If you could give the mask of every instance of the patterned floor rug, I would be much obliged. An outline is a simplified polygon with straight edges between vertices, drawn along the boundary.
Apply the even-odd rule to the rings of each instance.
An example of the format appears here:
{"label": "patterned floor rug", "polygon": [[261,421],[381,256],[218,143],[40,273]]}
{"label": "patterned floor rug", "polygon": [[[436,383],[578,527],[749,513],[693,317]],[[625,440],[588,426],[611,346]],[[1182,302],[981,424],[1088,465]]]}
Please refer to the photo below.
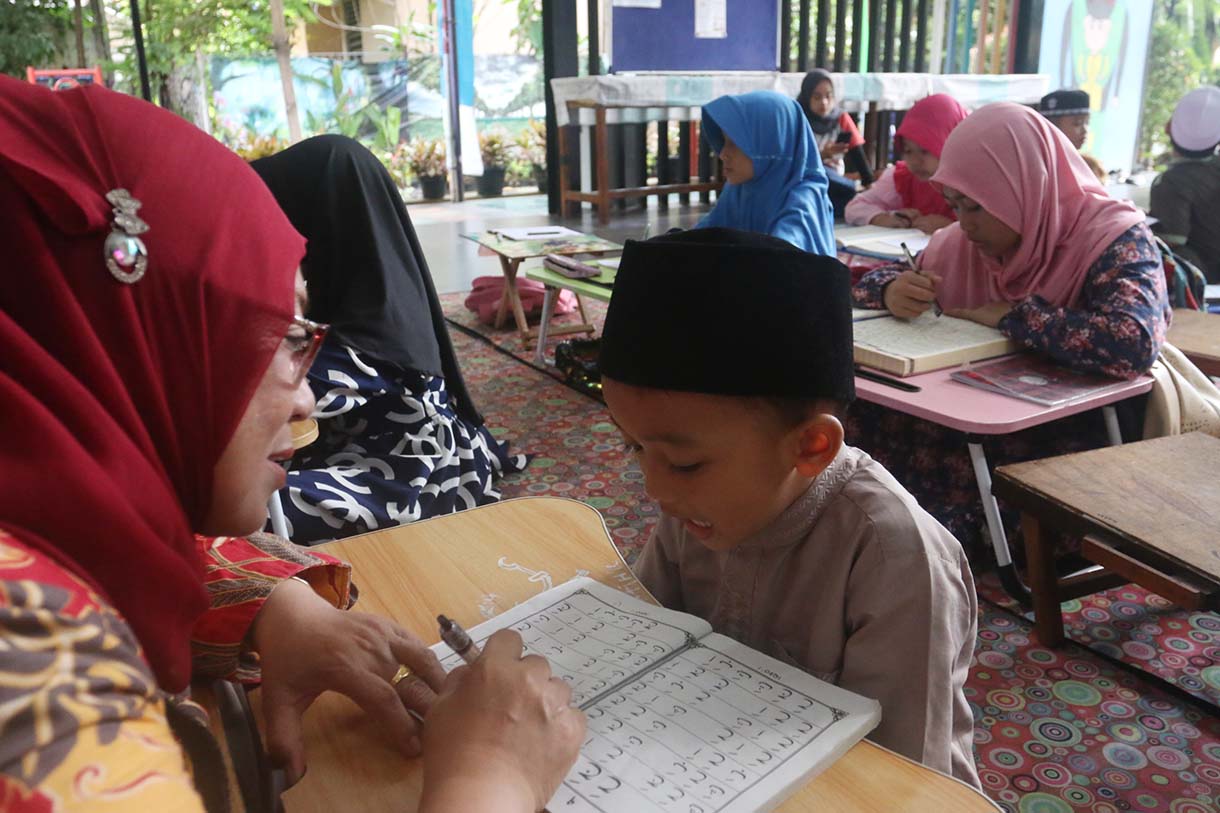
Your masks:
{"label": "patterned floor rug", "polygon": [[[1002,591],[992,578],[980,579],[981,603],[975,661],[966,688],[975,716],[976,761],[987,793],[1010,813],[1117,813],[1125,810],[1174,813],[1216,813],[1220,808],[1220,721],[1211,710],[1075,643],[1051,651],[1036,644],[1028,620],[1006,608]],[[451,332],[470,387],[494,432],[535,457],[527,470],[502,482],[503,496],[554,495],[584,500],[601,512],[626,560],[633,560],[657,519],[656,509],[644,496],[641,474],[625,451],[604,406],[513,357],[515,335],[490,342],[457,330]],[[1220,621],[1215,614],[1188,614],[1172,608],[1156,596],[1131,586],[1063,605],[1071,638],[1188,689],[1195,678],[1199,695],[1215,699],[1220,678]]]}
{"label": "patterned floor rug", "polygon": [[[535,352],[532,346],[526,350],[511,317],[503,327],[498,329],[480,322],[476,314],[463,305],[467,293],[448,293],[440,296],[446,319],[450,325],[468,333],[477,334],[527,364],[534,365]],[[596,336],[600,334],[608,303],[585,298],[586,315],[597,328]],[[579,323],[579,313],[575,311],[569,314],[557,315],[553,318],[553,324],[559,326]],[[569,336],[547,341],[546,358],[553,361],[555,344]],[[549,364],[546,371],[551,375],[558,378],[560,374]],[[539,318],[535,315],[529,319],[531,326],[537,326]]]}

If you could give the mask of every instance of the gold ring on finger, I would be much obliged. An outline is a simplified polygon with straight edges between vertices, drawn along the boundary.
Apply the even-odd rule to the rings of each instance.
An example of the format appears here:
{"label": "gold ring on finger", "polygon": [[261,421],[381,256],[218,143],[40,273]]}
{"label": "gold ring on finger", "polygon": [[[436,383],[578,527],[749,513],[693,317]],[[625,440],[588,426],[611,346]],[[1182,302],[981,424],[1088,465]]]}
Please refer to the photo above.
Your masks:
{"label": "gold ring on finger", "polygon": [[396,686],[405,679],[412,677],[412,671],[405,665],[400,664],[396,672],[390,681],[392,686]]}

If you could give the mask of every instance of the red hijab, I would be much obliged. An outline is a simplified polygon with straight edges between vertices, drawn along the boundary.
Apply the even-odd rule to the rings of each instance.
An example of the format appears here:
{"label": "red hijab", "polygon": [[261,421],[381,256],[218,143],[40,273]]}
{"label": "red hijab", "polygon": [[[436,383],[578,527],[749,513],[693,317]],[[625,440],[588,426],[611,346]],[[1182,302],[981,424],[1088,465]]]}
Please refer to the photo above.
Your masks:
{"label": "red hijab", "polygon": [[1055,307],[1073,307],[1077,302],[1093,262],[1123,233],[1145,218],[1131,203],[1111,199],[1066,136],[1035,111],[1014,103],[994,103],[976,111],[956,129],[945,145],[943,159],[931,182],[954,189],[979,203],[981,207],[1022,236],[1014,254],[999,261],[981,255],[956,223],[935,233],[920,260],[920,265],[944,276],[938,298],[945,308],[976,307],[998,300],[1016,304],[1036,294]]}
{"label": "red hijab", "polygon": [[[932,153],[939,159],[945,142],[952,131],[967,115],[966,110],[953,98],[946,94],[934,94],[915,103],[905,115],[894,137],[895,149],[901,156],[905,139],[909,138],[925,150]],[[897,161],[893,174],[895,186],[902,199],[904,208],[915,208],[925,215],[941,215],[956,221],[955,214],[938,189],[929,182],[920,179],[911,172],[904,161]]]}
{"label": "red hijab", "polygon": [[[89,582],[122,613],[134,630],[162,687],[177,691],[190,680],[190,630],[207,605],[201,562],[192,534],[210,507],[214,468],[293,317],[294,271],[305,247],[258,176],[239,158],[189,122],[144,102],[94,86],[56,92],[0,76],[0,245],[4,246],[6,282],[0,291],[0,526]],[[113,277],[104,263],[103,244],[115,221],[105,195],[118,187],[140,201],[149,261],[144,279],[128,285]]]}

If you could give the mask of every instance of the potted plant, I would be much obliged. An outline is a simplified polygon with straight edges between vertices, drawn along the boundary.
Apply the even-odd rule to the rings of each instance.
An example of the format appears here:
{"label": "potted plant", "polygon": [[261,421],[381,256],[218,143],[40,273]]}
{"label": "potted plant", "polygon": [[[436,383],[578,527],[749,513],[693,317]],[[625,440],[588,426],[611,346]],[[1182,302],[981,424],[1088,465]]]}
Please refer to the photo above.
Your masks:
{"label": "potted plant", "polygon": [[406,164],[414,175],[419,186],[422,196],[426,200],[438,200],[445,197],[447,184],[447,165],[444,143],[439,139],[421,139],[414,139],[406,145]]}
{"label": "potted plant", "polygon": [[526,128],[519,132],[515,140],[515,144],[520,159],[530,165],[534,181],[540,191],[545,191],[547,187],[546,148],[546,135],[544,122],[536,119],[531,119]]}
{"label": "potted plant", "polygon": [[501,196],[503,192],[509,150],[507,139],[503,131],[498,129],[491,129],[479,136],[480,149],[483,165],[483,174],[476,180],[476,188],[481,197]]}
{"label": "potted plant", "polygon": [[401,190],[410,186],[413,174],[410,160],[409,145],[405,142],[401,142],[393,150],[383,153],[374,152],[379,156],[397,187]]}

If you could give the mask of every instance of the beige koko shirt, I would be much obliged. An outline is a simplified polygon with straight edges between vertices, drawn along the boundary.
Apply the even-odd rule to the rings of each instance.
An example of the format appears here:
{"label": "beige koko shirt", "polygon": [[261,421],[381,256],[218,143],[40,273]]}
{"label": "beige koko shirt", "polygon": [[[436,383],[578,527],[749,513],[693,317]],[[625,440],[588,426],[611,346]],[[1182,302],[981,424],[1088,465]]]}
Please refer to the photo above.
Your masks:
{"label": "beige koko shirt", "polygon": [[883,719],[869,738],[881,745],[979,787],[972,751],[972,714],[963,691],[973,653],[978,609],[971,572],[960,545],[882,466],[860,450],[846,446],[806,492],[759,534],[730,551],[712,552],[686,533],[680,521],[664,515],[635,565],[636,574],[662,605],[703,617],[719,632],[810,672],[819,678],[881,702]]}

